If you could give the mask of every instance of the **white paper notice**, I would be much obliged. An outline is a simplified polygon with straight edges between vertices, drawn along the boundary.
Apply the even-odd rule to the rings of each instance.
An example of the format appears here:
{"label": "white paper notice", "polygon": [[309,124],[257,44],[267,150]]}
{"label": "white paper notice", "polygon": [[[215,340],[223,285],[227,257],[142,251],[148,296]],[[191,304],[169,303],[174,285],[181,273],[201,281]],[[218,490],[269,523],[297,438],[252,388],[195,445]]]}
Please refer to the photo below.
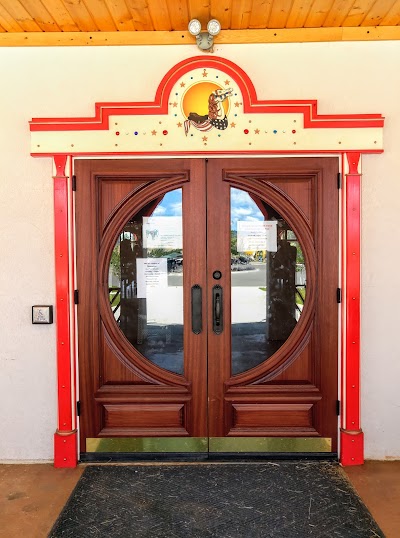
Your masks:
{"label": "white paper notice", "polygon": [[182,217],[176,216],[170,217],[143,217],[143,247],[145,248],[182,249]]}
{"label": "white paper notice", "polygon": [[150,293],[160,291],[168,287],[167,260],[166,258],[137,258],[136,262],[137,266],[137,298],[146,298]]}
{"label": "white paper notice", "polygon": [[277,252],[277,221],[237,221],[237,252],[251,252],[262,251]]}

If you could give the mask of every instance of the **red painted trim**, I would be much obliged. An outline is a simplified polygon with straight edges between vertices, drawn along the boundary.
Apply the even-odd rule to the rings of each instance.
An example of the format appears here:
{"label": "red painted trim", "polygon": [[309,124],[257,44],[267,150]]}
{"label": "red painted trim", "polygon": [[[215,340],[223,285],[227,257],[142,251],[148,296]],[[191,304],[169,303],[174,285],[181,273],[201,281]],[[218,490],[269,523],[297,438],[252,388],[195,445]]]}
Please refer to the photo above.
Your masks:
{"label": "red painted trim", "polygon": [[109,130],[109,119],[111,115],[148,115],[152,114],[163,115],[168,114],[168,103],[171,91],[175,83],[188,72],[198,68],[203,69],[212,68],[219,69],[236,81],[242,93],[244,113],[299,113],[304,115],[304,128],[332,128],[383,127],[384,119],[380,114],[332,115],[317,115],[317,100],[289,100],[277,101],[259,100],[252,82],[245,72],[238,66],[229,60],[218,57],[209,58],[202,56],[198,56],[183,61],[174,66],[162,79],[157,89],[154,101],[150,102],[95,103],[95,117],[59,118],[34,118],[30,123],[30,131],[66,131]]}
{"label": "red painted trim", "polygon": [[66,435],[64,435],[57,431],[54,436],[54,466],[57,468],[73,468],[77,466],[77,434],[76,430]]}
{"label": "red painted trim", "polygon": [[55,436],[55,466],[75,466],[77,462],[76,439],[76,418],[73,413],[72,392],[75,374],[71,362],[71,312],[70,261],[69,226],[70,206],[68,196],[68,178],[66,174],[67,155],[59,155],[54,157],[56,172],[54,179],[54,223],[55,245],[56,294],[57,374],[58,396],[58,426]]}
{"label": "red painted trim", "polygon": [[345,397],[344,414],[342,418],[341,447],[341,460],[343,464],[356,464],[363,463],[363,438],[360,419],[360,303],[361,281],[360,271],[361,239],[361,175],[358,170],[360,158],[360,153],[346,153],[349,171],[346,175],[345,198],[345,216],[346,220],[344,260],[345,266],[345,294],[344,312],[346,326],[345,331],[344,346],[345,356],[344,371],[342,372]]}
{"label": "red painted trim", "polygon": [[[337,154],[341,155],[346,149],[333,149],[331,150],[275,150],[267,151],[269,150],[217,151],[179,151],[157,152],[75,152],[70,155],[74,157],[85,156],[133,156],[141,157],[150,156],[185,156],[189,157],[193,156],[232,155],[290,155],[304,155]],[[363,154],[379,154],[383,153],[383,150],[351,150]],[[55,153],[31,153],[31,157],[52,157],[58,154]]]}
{"label": "red painted trim", "polygon": [[345,431],[341,430],[340,434],[341,456],[340,461],[343,466],[360,465],[364,463],[364,435],[362,431],[355,432]]}

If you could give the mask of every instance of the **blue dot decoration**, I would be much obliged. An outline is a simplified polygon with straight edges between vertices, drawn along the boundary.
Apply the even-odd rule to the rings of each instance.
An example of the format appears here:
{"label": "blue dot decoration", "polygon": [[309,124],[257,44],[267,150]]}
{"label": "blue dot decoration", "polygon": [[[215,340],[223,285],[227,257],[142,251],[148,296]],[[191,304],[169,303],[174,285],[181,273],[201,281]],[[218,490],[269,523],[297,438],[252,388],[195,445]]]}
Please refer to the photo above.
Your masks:
{"label": "blue dot decoration", "polygon": [[135,131],[134,134],[136,136],[139,134],[138,131]]}
{"label": "blue dot decoration", "polygon": [[278,134],[276,133],[279,131],[275,130],[273,132],[274,134]]}

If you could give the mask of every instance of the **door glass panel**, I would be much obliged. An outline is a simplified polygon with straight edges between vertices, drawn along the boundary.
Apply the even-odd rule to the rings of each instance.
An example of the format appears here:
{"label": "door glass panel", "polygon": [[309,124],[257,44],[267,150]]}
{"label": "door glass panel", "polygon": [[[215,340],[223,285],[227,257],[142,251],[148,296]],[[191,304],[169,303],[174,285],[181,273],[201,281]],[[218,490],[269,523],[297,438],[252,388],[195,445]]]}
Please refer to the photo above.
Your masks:
{"label": "door glass panel", "polygon": [[183,348],[183,259],[182,236],[182,189],[176,189],[151,202],[127,222],[121,231],[112,253],[109,268],[109,295],[110,305],[116,322],[128,341],[149,360],[158,366],[175,373],[182,374],[184,369]]}
{"label": "door glass panel", "polygon": [[242,190],[231,188],[231,263],[232,375],[238,374],[258,365],[273,355],[288,339],[301,315],[305,299],[306,287],[306,271],[302,249],[292,229],[276,210],[260,199]]}

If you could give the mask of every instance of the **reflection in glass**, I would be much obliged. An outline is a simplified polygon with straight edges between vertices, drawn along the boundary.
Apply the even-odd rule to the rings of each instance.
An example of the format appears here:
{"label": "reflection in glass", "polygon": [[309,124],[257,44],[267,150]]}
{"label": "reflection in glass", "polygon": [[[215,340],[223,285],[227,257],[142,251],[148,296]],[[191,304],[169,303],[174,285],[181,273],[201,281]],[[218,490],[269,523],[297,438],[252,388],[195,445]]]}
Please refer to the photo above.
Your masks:
{"label": "reflection in glass", "polygon": [[301,315],[305,299],[306,285],[306,269],[302,250],[294,233],[287,222],[280,216],[276,210],[260,199],[242,190],[231,188],[231,276],[232,288],[231,292],[232,310],[232,375],[238,374],[256,366],[273,355],[289,337]]}
{"label": "reflection in glass", "polygon": [[109,269],[109,300],[114,317],[121,330],[130,343],[149,360],[161,367],[175,373],[183,374],[183,262],[182,235],[182,190],[178,189],[165,194],[161,199],[154,200],[128,221],[121,232],[112,252]]}

